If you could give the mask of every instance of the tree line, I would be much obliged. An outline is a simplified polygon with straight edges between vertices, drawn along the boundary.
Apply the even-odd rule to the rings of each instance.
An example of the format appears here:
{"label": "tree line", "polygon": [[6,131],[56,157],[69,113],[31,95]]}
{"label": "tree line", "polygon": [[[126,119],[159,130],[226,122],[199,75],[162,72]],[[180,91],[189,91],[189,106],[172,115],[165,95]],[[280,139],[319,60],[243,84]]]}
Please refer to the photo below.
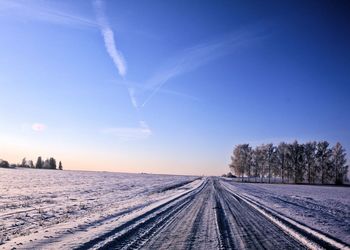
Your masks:
{"label": "tree line", "polygon": [[22,162],[18,164],[11,164],[7,161],[3,160],[0,159],[0,167],[7,168],[16,168],[18,167],[23,168],[27,168],[46,169],[56,169],[63,170],[63,167],[61,162],[60,160],[58,165],[57,167],[56,160],[52,157],[51,157],[45,160],[44,161],[40,155],[37,160],[35,166],[32,160],[28,160],[25,158],[23,158]]}
{"label": "tree line", "polygon": [[263,144],[254,148],[247,144],[243,144],[237,145],[234,149],[231,158],[230,170],[243,181],[267,182],[271,184],[271,180],[278,181],[284,183],[298,183],[321,184],[342,184],[348,180],[347,177],[348,169],[345,150],[340,143],[336,143],[332,148],[327,141],[311,142],[300,144],[296,141],[292,143],[281,142],[278,146],[271,144]]}

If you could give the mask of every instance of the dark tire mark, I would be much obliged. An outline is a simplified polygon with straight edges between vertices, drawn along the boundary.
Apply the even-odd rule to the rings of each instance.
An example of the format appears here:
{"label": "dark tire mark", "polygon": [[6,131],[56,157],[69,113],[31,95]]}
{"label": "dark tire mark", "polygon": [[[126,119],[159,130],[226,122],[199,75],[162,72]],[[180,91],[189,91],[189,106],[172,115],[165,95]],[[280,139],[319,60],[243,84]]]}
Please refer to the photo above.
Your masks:
{"label": "dark tire mark", "polygon": [[220,248],[223,249],[233,249],[234,247],[234,243],[231,236],[232,235],[230,227],[227,220],[226,221],[226,216],[224,212],[220,201],[218,197],[216,197],[216,207],[215,205],[217,223],[219,230],[220,244]]}
{"label": "dark tire mark", "polygon": [[[333,250],[340,249],[323,240],[304,230],[298,227],[286,220],[280,216],[276,215],[279,213],[275,210],[270,208],[267,210],[263,205],[258,202],[254,201],[255,205],[257,206],[264,211],[264,212],[277,219],[285,225],[298,233],[309,240],[310,241],[325,249],[331,249]],[[327,235],[326,236],[328,237],[346,246],[346,247],[350,247],[350,246],[343,242],[331,236]],[[233,196],[237,199],[241,199],[241,202],[247,203],[246,202],[237,196],[232,193],[228,193]],[[312,229],[321,234],[326,235],[320,231],[316,229]],[[307,227],[305,224],[298,222],[297,223]],[[289,219],[295,221],[289,217],[285,216]],[[275,213],[270,212],[269,210],[275,211],[273,212]],[[248,202],[247,205],[249,206]]]}
{"label": "dark tire mark", "polygon": [[86,249],[94,247],[100,249],[167,249],[283,249],[305,249],[306,247],[278,226],[266,214],[273,216],[286,226],[297,232],[307,239],[319,246],[328,249],[336,249],[334,246],[297,227],[281,217],[277,219],[276,214],[267,209],[261,204],[249,200],[244,195],[236,194],[230,190],[229,186],[223,183],[217,178],[208,178],[201,187],[155,208],[140,216],[101,236],[86,243],[77,249]]}
{"label": "dark tire mark", "polygon": [[[74,249],[81,250],[90,249],[107,240],[110,238],[113,238],[112,242],[116,242],[114,243],[117,244],[114,236],[131,227],[140,223],[140,221],[143,225],[155,223],[156,218],[159,214],[159,210],[161,211],[160,213],[164,215],[165,214],[171,212],[171,210],[178,206],[182,207],[182,205],[185,205],[189,200],[193,199],[197,192],[200,192],[206,184],[205,182],[201,187],[189,193],[184,194],[178,197],[174,200],[169,201],[159,206],[148,211],[140,216],[133,219],[110,231],[96,238],[91,240]],[[125,242],[127,238],[126,235],[132,236],[128,229],[125,233],[115,238],[119,238]],[[116,247],[111,246],[113,250],[114,249],[120,249]],[[104,246],[100,246],[99,249],[104,249]],[[151,219],[147,219],[150,215]],[[136,226],[140,231],[140,227]],[[157,216],[152,216],[153,213]],[[146,220],[146,223],[141,221]],[[160,210],[165,209],[164,212]],[[112,244],[111,242],[106,244]],[[181,202],[183,203],[181,206]],[[119,247],[122,248],[122,246]]]}

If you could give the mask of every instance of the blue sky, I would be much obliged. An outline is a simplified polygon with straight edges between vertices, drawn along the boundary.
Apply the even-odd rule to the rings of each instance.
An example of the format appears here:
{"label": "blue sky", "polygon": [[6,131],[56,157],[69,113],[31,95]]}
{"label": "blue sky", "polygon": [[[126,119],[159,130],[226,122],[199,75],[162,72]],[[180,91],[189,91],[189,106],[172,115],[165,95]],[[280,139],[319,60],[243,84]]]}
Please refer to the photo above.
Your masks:
{"label": "blue sky", "polygon": [[344,1],[105,1],[13,1],[1,0],[0,5],[0,117],[0,157],[17,163],[24,157],[35,160],[38,155],[53,156],[62,161],[65,169],[75,169],[187,174],[220,174],[228,171],[229,158],[234,145],[241,143],[255,144],[285,141],[329,140],[332,144],[339,141],[350,150],[350,99],[350,39],[349,18],[350,4]]}

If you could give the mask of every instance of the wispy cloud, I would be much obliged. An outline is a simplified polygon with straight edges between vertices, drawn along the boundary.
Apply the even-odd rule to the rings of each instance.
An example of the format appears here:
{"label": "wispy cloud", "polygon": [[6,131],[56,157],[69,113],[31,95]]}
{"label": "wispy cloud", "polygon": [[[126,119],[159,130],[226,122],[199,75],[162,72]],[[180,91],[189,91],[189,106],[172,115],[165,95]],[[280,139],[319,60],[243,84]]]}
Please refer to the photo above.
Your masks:
{"label": "wispy cloud", "polygon": [[118,71],[120,76],[124,77],[126,74],[127,70],[126,63],[122,54],[117,48],[115,39],[114,38],[114,34],[107,20],[105,13],[104,7],[104,3],[100,0],[96,0],[95,2],[94,0],[94,8],[96,13],[97,21],[100,27],[101,31],[104,41],[107,52],[113,61]]}
{"label": "wispy cloud", "polygon": [[42,132],[46,130],[47,128],[47,126],[45,124],[41,123],[33,123],[31,127],[33,131],[38,132]]}
{"label": "wispy cloud", "polygon": [[152,135],[152,131],[151,130],[148,126],[146,122],[142,121],[139,122],[139,127],[114,127],[102,129],[101,132],[108,135],[114,136],[121,139],[126,140],[146,139],[150,137]]}
{"label": "wispy cloud", "polygon": [[229,54],[240,48],[244,45],[249,43],[259,38],[259,32],[255,31],[247,30],[227,35],[213,41],[202,43],[186,49],[182,51],[176,56],[170,59],[166,64],[167,66],[152,76],[146,83],[147,88],[153,89],[147,97],[141,106],[144,107],[160,90],[167,82],[176,77],[195,70],[200,67],[218,58]]}
{"label": "wispy cloud", "polygon": [[28,19],[39,21],[48,22],[56,24],[67,25],[71,27],[98,27],[98,24],[93,20],[83,16],[65,11],[58,10],[57,6],[55,8],[50,5],[49,2],[40,2],[40,5],[35,2],[31,1],[32,2],[17,0],[18,1],[6,0],[0,0],[0,15],[9,17],[14,18],[18,17],[19,20],[23,20]]}

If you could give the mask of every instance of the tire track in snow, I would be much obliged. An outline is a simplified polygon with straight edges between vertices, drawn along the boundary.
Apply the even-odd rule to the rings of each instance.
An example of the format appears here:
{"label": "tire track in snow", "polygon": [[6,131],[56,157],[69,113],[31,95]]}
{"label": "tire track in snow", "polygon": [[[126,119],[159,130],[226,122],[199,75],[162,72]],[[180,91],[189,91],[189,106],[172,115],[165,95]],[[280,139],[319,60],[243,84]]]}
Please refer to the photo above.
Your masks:
{"label": "tire track in snow", "polygon": [[235,193],[231,188],[229,184],[217,178],[208,178],[197,188],[150,210],[102,236],[84,244],[77,249],[156,249],[160,250],[179,249],[304,249],[309,248],[318,249],[322,248],[331,249],[350,249],[334,239],[318,237],[315,233],[298,225],[268,208],[244,195]]}
{"label": "tire track in snow", "polygon": [[232,190],[230,188],[227,183],[224,183],[226,190],[234,197],[239,200],[240,200],[255,209],[256,211],[264,216],[276,225],[283,231],[288,234],[308,248],[311,249],[340,249],[349,250],[350,248],[347,244],[337,239],[335,239],[307,226],[293,220],[285,216],[270,208],[269,208],[254,200],[253,200],[245,195],[236,193]]}
{"label": "tire track in snow", "polygon": [[209,180],[205,188],[199,193],[196,196],[188,207],[179,213],[172,223],[164,228],[144,245],[142,249],[218,249],[219,241],[217,236],[218,232],[215,226],[214,191],[211,180]]}
{"label": "tire track in snow", "polygon": [[141,215],[121,225],[113,230],[87,242],[76,248],[76,250],[95,249],[120,249],[130,247],[131,249],[131,244],[137,245],[137,240],[144,241],[148,230],[148,235],[154,231],[149,231],[159,227],[167,221],[163,218],[171,219],[169,215],[174,215],[177,211],[182,209],[186,204],[194,198],[196,194],[202,190],[206,186],[207,180],[204,180],[200,186],[176,197],[153,208]]}
{"label": "tire track in snow", "polygon": [[250,206],[240,200],[233,197],[221,184],[221,180],[214,180],[216,189],[219,195],[219,199],[221,204],[222,210],[229,225],[230,229],[228,237],[232,241],[224,246],[224,249],[302,249],[303,247],[300,243],[291,237],[263,216]]}

